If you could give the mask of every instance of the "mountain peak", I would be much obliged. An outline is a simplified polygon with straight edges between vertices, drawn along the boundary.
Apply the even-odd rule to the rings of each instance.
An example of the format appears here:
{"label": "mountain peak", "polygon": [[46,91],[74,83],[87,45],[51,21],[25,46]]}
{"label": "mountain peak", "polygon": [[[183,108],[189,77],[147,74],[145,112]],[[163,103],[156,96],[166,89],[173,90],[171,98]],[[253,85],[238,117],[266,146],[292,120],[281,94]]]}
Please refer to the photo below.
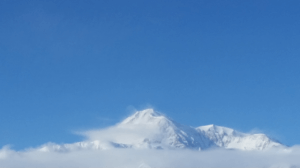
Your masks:
{"label": "mountain peak", "polygon": [[207,132],[215,132],[223,134],[229,134],[227,135],[231,134],[238,133],[238,132],[230,128],[219,126],[213,124],[209,125],[201,126],[197,128],[196,129]]}
{"label": "mountain peak", "polygon": [[150,108],[148,109],[146,109],[141,111],[137,111],[134,115],[146,116],[146,115],[155,116],[160,115],[158,113],[153,110],[155,109]]}
{"label": "mountain peak", "polygon": [[160,113],[155,111],[153,110],[155,109],[146,109],[144,110],[135,112],[134,114],[124,120],[121,124],[141,124],[152,123],[158,120],[165,119],[166,119],[166,117]]}
{"label": "mountain peak", "polygon": [[[197,149],[197,150],[201,149],[205,149],[209,147],[210,143],[209,139],[198,133],[194,128],[182,125],[176,122],[162,114],[151,109],[145,109],[147,110],[138,111],[129,117],[119,124],[118,127],[131,132],[131,134],[140,134],[134,137],[140,137],[139,145],[146,146],[157,149],[158,148],[164,149],[165,148],[184,148]],[[139,136],[139,135],[143,134],[143,137]]]}

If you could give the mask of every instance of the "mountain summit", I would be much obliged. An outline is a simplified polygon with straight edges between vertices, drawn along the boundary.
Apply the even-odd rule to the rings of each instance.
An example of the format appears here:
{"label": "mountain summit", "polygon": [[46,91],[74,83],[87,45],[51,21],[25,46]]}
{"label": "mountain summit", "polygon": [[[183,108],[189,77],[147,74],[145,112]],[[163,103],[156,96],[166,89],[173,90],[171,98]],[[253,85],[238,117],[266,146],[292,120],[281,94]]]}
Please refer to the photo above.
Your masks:
{"label": "mountain summit", "polygon": [[144,110],[135,112],[132,116],[130,116],[120,123],[123,124],[154,124],[158,124],[156,123],[162,120],[168,120],[167,117],[164,116],[160,113],[156,112],[152,109],[146,109]]}
{"label": "mountain summit", "polygon": [[144,109],[146,110],[138,111],[118,124],[107,129],[91,131],[87,133],[88,139],[87,141],[79,142],[72,144],[57,145],[53,144],[44,145],[41,149],[45,151],[50,150],[67,150],[91,148],[94,149],[121,148],[148,149],[185,149],[204,150],[212,148],[237,149],[238,150],[263,150],[278,147],[283,147],[285,146],[263,134],[250,134],[242,133],[230,128],[213,125],[202,126],[195,128],[183,125],[176,122],[164,115],[151,109]]}

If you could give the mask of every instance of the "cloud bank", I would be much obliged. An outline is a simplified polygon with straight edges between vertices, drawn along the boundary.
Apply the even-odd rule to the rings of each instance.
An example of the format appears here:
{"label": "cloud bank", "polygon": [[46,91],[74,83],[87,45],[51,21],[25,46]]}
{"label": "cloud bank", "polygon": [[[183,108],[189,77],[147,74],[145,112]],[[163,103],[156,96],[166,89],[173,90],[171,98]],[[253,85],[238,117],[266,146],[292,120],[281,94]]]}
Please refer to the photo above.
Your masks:
{"label": "cloud bank", "polygon": [[129,167],[127,168],[142,167],[300,167],[300,146],[295,146],[288,149],[277,149],[265,151],[247,151],[225,150],[191,151],[193,150],[160,150],[148,149],[144,150],[128,149],[91,150],[91,149],[78,150],[65,152],[59,152],[51,151],[45,152],[34,149],[32,149],[21,151],[14,151],[7,147],[2,148],[0,151],[0,166],[3,167],[96,167]]}

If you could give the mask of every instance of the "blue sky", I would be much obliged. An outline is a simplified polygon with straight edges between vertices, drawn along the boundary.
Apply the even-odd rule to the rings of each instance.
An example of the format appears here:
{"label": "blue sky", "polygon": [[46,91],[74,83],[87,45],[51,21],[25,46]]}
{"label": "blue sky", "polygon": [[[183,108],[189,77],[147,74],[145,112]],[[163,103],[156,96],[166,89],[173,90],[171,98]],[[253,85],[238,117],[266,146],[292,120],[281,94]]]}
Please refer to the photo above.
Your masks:
{"label": "blue sky", "polygon": [[82,139],[71,132],[92,128],[105,127],[116,123],[131,114],[133,110],[153,107],[181,123],[193,126],[213,124],[230,127],[243,131],[260,130],[278,139],[288,145],[300,144],[300,136],[298,132],[300,112],[300,21],[300,1],[294,0],[281,1],[273,0],[236,1],[232,0],[220,1],[198,0],[180,1],[172,0],[146,1],[142,0],[130,1],[104,1],[89,0],[85,1],[71,0],[58,1],[30,0],[26,1],[14,0],[1,0],[0,6],[0,146],[11,144],[16,149],[39,145],[50,141],[58,143],[74,142]]}

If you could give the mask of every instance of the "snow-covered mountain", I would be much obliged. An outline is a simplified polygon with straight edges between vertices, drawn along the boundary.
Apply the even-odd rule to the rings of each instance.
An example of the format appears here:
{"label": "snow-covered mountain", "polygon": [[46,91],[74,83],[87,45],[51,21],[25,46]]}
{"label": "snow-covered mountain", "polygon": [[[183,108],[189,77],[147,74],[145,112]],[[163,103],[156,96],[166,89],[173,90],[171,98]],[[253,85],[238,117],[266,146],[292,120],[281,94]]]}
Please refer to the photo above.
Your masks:
{"label": "snow-covered mountain", "polygon": [[213,125],[202,126],[195,128],[183,125],[176,122],[162,114],[151,109],[147,109],[142,111],[139,111],[118,124],[105,130],[98,130],[90,131],[85,134],[88,138],[88,140],[71,144],[66,144],[60,145],[49,143],[39,148],[40,151],[47,151],[51,150],[58,151],[63,151],[83,149],[92,149],[103,150],[111,148],[123,148],[146,149],[188,149],[203,150],[213,148],[238,149],[241,150],[262,150],[277,147],[285,147],[282,144],[268,137],[264,134],[248,134],[239,132],[229,128]]}
{"label": "snow-covered mountain", "polygon": [[279,141],[273,140],[264,134],[248,134],[239,132],[230,128],[213,125],[208,125],[206,126],[201,126],[196,128],[196,129],[199,133],[204,135],[212,141],[216,146],[228,149],[252,150],[261,150],[268,149],[274,147],[282,147],[283,145],[278,142]]}
{"label": "snow-covered mountain", "polygon": [[[212,144],[209,138],[207,138],[204,134],[200,134],[197,130],[191,127],[180,124],[157,112],[152,109],[145,109],[147,110],[140,111],[129,117],[119,124],[117,127],[123,128],[138,129],[142,129],[139,131],[146,131],[150,133],[145,137],[140,137],[140,144],[142,144],[148,148],[155,148],[159,149],[172,148],[170,149],[177,148],[183,148],[200,149],[205,149],[211,146]],[[134,146],[136,144],[131,144]]]}

